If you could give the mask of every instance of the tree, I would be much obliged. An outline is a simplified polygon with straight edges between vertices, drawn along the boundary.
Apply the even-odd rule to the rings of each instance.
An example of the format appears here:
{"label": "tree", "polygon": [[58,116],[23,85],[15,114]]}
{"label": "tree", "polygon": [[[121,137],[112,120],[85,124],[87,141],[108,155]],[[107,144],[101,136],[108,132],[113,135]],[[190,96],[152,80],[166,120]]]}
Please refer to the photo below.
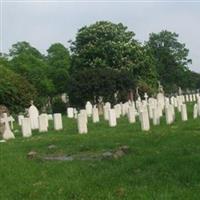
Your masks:
{"label": "tree", "polygon": [[54,45],[53,43],[47,51],[48,53],[47,58],[49,74],[49,78],[53,81],[55,88],[55,93],[57,94],[61,94],[65,92],[66,92],[67,85],[68,73],[70,65],[70,55],[68,49],[63,46],[63,45],[59,43],[55,43]]}
{"label": "tree", "polygon": [[9,54],[11,59],[10,62],[11,67],[10,68],[14,71],[27,79],[30,83],[34,85],[34,86],[37,90],[40,96],[46,97],[50,95],[54,92],[55,89],[53,83],[48,77],[48,68],[43,55],[36,49],[26,42],[19,42],[15,44],[11,47],[10,54]]}
{"label": "tree", "polygon": [[[156,82],[156,71],[154,65],[154,59],[147,47],[140,46],[142,45],[134,39],[135,34],[127,29],[122,23],[114,24],[110,22],[105,21],[101,21],[89,26],[85,26],[78,31],[75,41],[71,43],[72,59],[72,65],[70,70],[72,78],[72,80],[74,75],[76,80],[76,74],[81,71],[85,69],[89,70],[86,77],[85,84],[86,82],[90,85],[85,86],[89,88],[94,84],[93,81],[87,81],[88,77],[92,77],[88,74],[93,71],[90,69],[99,69],[99,73],[105,74],[103,73],[109,69],[113,72],[109,72],[114,74],[116,69],[119,75],[121,72],[123,77],[123,70],[125,70],[133,76],[134,83],[142,80],[148,83],[149,87],[154,87]],[[130,88],[134,88],[135,84],[130,83],[133,85],[128,85],[126,84],[122,87],[126,90],[122,90],[128,92],[129,92]],[[104,79],[108,79],[113,77],[109,74]],[[98,86],[99,84],[105,80],[99,80]],[[107,85],[105,86],[109,88],[111,86]],[[90,96],[93,95],[91,90]],[[79,92],[81,95],[82,93],[80,90]],[[114,87],[117,88],[116,84]],[[112,81],[109,82],[113,84]],[[109,91],[113,92],[114,90]]]}
{"label": "tree", "polygon": [[165,89],[169,91],[174,89],[175,91],[180,86],[184,88],[188,87],[187,77],[189,69],[188,68],[188,64],[192,62],[191,61],[188,57],[189,50],[185,47],[185,44],[180,43],[178,40],[178,34],[170,32],[165,30],[157,34],[153,33],[150,34],[149,41],[147,42],[147,46],[151,49],[152,53],[155,58],[156,62],[156,68],[161,82],[165,87]]}
{"label": "tree", "polygon": [[15,112],[24,111],[24,108],[29,106],[31,100],[36,100],[37,94],[36,89],[25,79],[11,70],[4,66],[0,65],[0,102],[11,110]]}

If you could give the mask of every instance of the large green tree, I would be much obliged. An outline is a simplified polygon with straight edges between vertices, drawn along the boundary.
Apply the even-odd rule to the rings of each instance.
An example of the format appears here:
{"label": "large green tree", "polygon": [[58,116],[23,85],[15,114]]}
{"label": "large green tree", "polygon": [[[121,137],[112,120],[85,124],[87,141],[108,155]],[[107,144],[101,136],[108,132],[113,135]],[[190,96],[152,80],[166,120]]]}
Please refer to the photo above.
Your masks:
{"label": "large green tree", "polygon": [[68,49],[64,47],[65,46],[60,43],[55,43],[54,45],[53,43],[47,51],[48,52],[47,59],[49,71],[49,76],[52,81],[53,81],[55,88],[55,92],[56,94],[60,94],[66,92],[67,84],[67,80],[69,75],[68,73],[70,65],[70,55]]}
{"label": "large green tree", "polygon": [[171,90],[175,90],[180,86],[184,88],[188,87],[190,83],[189,83],[187,78],[189,73],[188,64],[191,63],[191,59],[188,59],[188,55],[189,51],[186,47],[186,45],[178,41],[178,34],[170,32],[165,30],[157,34],[155,33],[151,33],[147,45],[151,50],[153,55],[154,55],[156,62],[156,66],[160,81],[165,86],[166,90],[170,91]]}
{"label": "large green tree", "polygon": [[[124,70],[125,70],[132,75],[132,79],[136,82],[143,81],[147,83],[149,87],[155,86],[156,78],[156,71],[154,65],[154,58],[148,48],[142,46],[139,42],[134,39],[135,34],[127,29],[127,27],[120,23],[116,24],[109,22],[105,21],[101,21],[89,26],[85,26],[78,31],[75,41],[71,43],[72,59],[71,74],[72,78],[77,74],[79,70],[88,69],[99,69],[103,71],[106,71],[101,74],[106,74],[107,69],[111,69],[113,74],[116,70],[118,74]],[[135,85],[130,81],[131,85],[126,85],[122,86],[124,94],[124,91],[129,92],[130,88],[134,89]],[[92,81],[85,81],[89,83],[88,84],[92,85],[95,83],[91,80]],[[102,79],[98,79],[99,81],[98,85],[101,85]],[[109,74],[107,78],[113,78]],[[89,73],[85,78],[90,77]],[[112,80],[110,82],[112,83],[116,80]],[[107,85],[106,87],[111,87]]]}
{"label": "large green tree", "polygon": [[40,96],[46,97],[52,94],[55,90],[53,82],[48,77],[48,67],[46,63],[45,58],[36,48],[32,47],[29,43],[25,42],[19,42],[15,44],[14,44],[10,50],[10,65],[12,70],[26,78],[30,83],[34,85],[34,86],[37,90]]}

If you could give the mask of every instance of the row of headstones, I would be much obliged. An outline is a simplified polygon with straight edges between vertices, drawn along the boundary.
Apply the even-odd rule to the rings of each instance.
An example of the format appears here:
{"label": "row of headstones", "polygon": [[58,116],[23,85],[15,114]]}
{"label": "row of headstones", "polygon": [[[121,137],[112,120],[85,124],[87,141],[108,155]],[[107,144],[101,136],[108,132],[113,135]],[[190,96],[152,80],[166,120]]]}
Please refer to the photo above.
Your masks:
{"label": "row of headstones", "polygon": [[[39,130],[39,132],[47,132],[48,130],[49,124],[49,120],[53,120],[54,128],[56,130],[61,130],[63,127],[62,119],[62,115],[60,113],[50,114],[49,115],[44,113],[44,114],[39,115],[39,112],[37,108],[33,105],[31,105],[28,110],[28,117],[24,117],[24,115],[18,115],[18,122],[21,127],[21,129],[23,137],[28,137],[32,136],[32,130]],[[5,140],[11,139],[15,138],[13,131],[13,126],[14,118],[11,116],[9,116],[8,118],[7,113],[4,113],[2,119],[1,117],[0,123],[4,124],[4,128],[2,136]]]}
{"label": "row of headstones", "polygon": [[[139,100],[131,102],[130,101],[123,104],[116,104],[112,109],[110,103],[108,102],[104,105],[103,109],[103,113],[104,119],[108,121],[110,127],[115,127],[117,124],[117,119],[121,116],[127,116],[129,123],[135,123],[137,115],[141,123],[141,129],[147,132],[150,128],[150,118],[155,126],[160,124],[160,118],[165,114],[167,124],[172,124],[175,119],[175,107],[181,113],[181,117],[182,121],[187,121],[188,117],[187,111],[187,107],[185,103],[187,98],[183,95],[169,98],[163,96],[165,95],[161,94],[157,96],[157,99],[151,98],[143,101]],[[93,123],[99,122],[99,112],[95,105],[94,108],[91,103],[87,102],[84,110],[80,110],[79,115],[76,109],[72,108],[71,107],[67,109],[67,114],[69,118],[77,118],[78,129],[79,133],[88,133],[87,125],[88,117],[92,117]],[[188,95],[192,97],[192,101],[197,100],[197,102],[194,106],[193,113],[193,118],[197,118],[200,114],[200,99],[199,94],[193,95]]]}

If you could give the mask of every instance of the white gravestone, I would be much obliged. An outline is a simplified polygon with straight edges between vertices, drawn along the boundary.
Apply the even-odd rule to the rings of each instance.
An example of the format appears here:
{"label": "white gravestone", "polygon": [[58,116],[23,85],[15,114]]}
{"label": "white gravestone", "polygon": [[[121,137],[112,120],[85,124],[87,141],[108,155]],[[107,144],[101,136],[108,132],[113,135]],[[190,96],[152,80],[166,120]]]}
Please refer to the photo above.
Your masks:
{"label": "white gravestone", "polygon": [[48,114],[48,120],[53,120],[53,115],[52,114]]}
{"label": "white gravestone", "polygon": [[74,109],[72,107],[68,107],[67,110],[67,114],[68,118],[73,118],[74,116]]}
{"label": "white gravestone", "polygon": [[18,123],[21,127],[22,123],[22,119],[25,117],[22,115],[18,115]]}
{"label": "white gravestone", "polygon": [[22,133],[23,137],[28,137],[32,136],[31,123],[31,122],[30,118],[24,118],[21,120],[22,126]]}
{"label": "white gravestone", "polygon": [[11,115],[10,118],[10,126],[12,131],[14,128],[13,123],[15,120]]}
{"label": "white gravestone", "polygon": [[54,119],[54,129],[57,130],[62,130],[63,128],[62,120],[62,116],[61,113],[56,113],[53,115]]}
{"label": "white gravestone", "polygon": [[39,114],[39,112],[37,108],[32,104],[29,108],[28,111],[31,122],[31,128],[34,130],[39,128],[38,120]]}
{"label": "white gravestone", "polygon": [[166,122],[168,125],[173,123],[173,111],[171,103],[169,106],[165,108]]}
{"label": "white gravestone", "polygon": [[115,127],[117,125],[116,114],[114,109],[109,109],[109,126],[111,127]]}
{"label": "white gravestone", "polygon": [[9,123],[11,121],[11,117],[9,117],[8,118],[7,113],[3,113],[3,118],[0,119],[0,121],[3,125],[4,123],[4,129],[2,137],[3,135],[3,139],[4,139],[6,140],[15,138],[15,137],[13,133],[10,128]]}
{"label": "white gravestone", "polygon": [[46,118],[45,114],[43,114],[38,117],[39,125],[39,132],[47,132],[48,130],[47,117]]}
{"label": "white gravestone", "polygon": [[92,111],[92,117],[93,123],[95,123],[99,122],[99,115],[98,108],[94,107]]}
{"label": "white gravestone", "polygon": [[160,123],[160,116],[157,108],[153,108],[153,124],[155,125],[159,125]]}
{"label": "white gravestone", "polygon": [[187,109],[186,104],[182,104],[181,109],[181,115],[182,121],[187,121],[188,120],[187,113]]}
{"label": "white gravestone", "polygon": [[110,108],[109,107],[105,105],[103,108],[104,118],[104,120],[109,120],[109,110]]}
{"label": "white gravestone", "polygon": [[84,114],[83,113],[79,113],[81,114],[78,114],[77,119],[78,126],[78,130],[79,134],[86,134],[88,132],[86,119]]}
{"label": "white gravestone", "polygon": [[83,109],[81,110],[80,111],[80,115],[81,113],[84,117],[87,124],[88,122],[87,111]]}
{"label": "white gravestone", "polygon": [[195,120],[198,116],[198,107],[196,103],[193,108],[193,117]]}
{"label": "white gravestone", "polygon": [[88,101],[86,104],[85,108],[87,113],[87,116],[90,117],[92,116],[92,104]]}
{"label": "white gravestone", "polygon": [[140,114],[141,124],[141,129],[144,131],[149,131],[150,127],[149,116],[148,115],[148,111],[147,110],[143,110]]}
{"label": "white gravestone", "polygon": [[128,111],[128,119],[129,123],[135,123],[136,119],[135,118],[135,110],[134,106],[129,106]]}

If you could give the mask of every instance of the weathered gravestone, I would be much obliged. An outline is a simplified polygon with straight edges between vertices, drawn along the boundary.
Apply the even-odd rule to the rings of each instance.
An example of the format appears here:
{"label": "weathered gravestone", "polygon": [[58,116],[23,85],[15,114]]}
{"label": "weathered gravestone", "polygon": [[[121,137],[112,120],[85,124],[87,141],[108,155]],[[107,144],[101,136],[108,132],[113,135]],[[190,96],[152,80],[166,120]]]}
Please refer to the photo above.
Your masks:
{"label": "weathered gravestone", "polygon": [[90,117],[92,116],[92,104],[88,101],[86,104],[85,108],[87,113],[87,116]]}
{"label": "weathered gravestone", "polygon": [[14,134],[13,133],[10,128],[9,123],[12,119],[10,118],[12,117],[8,117],[7,114],[8,113],[3,113],[3,117],[0,119],[0,123],[4,124],[4,128],[2,136],[4,140],[5,139],[6,140],[15,138]]}

